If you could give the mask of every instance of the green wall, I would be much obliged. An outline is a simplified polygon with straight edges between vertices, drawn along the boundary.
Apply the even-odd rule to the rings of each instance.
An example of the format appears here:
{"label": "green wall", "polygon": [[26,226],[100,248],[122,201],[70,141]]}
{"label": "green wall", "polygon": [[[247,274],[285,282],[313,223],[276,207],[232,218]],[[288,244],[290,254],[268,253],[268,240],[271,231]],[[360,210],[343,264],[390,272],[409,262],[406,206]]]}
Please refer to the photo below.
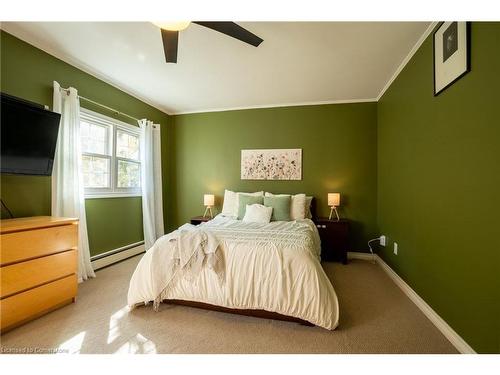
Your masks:
{"label": "green wall", "polygon": [[[0,35],[1,71],[0,91],[19,97],[52,107],[52,83],[55,79],[64,87],[72,86],[78,89],[79,94],[138,118],[147,118],[162,125],[163,178],[165,182],[168,174],[169,159],[166,155],[168,140],[168,116],[160,111],[100,80],[32,46],[1,30]],[[143,240],[141,198],[131,198],[103,198],[86,200],[87,218],[91,251],[93,255]],[[1,175],[1,195],[15,217],[39,215],[49,215],[51,208],[51,177]],[[93,107],[82,101],[81,106],[130,123],[127,118],[120,118],[97,107]],[[170,189],[164,183],[164,193],[166,197]],[[165,211],[168,210],[168,202],[164,200]]]}
{"label": "green wall", "polygon": [[131,197],[129,198],[113,198],[109,199],[97,198],[86,200],[86,212],[88,219],[89,244],[91,251],[91,255],[96,255],[106,251],[137,242],[143,240],[142,215],[142,202],[141,197]]}
{"label": "green wall", "polygon": [[[326,198],[328,192],[340,192],[342,196],[341,215],[352,220],[352,250],[366,250],[366,241],[376,234],[376,103],[360,103],[244,110],[172,116],[173,160],[174,166],[170,179],[174,186],[172,193],[174,205],[169,222],[174,226],[184,223],[192,216],[203,214],[203,193],[214,193],[218,199],[218,213],[220,209],[225,188],[237,191],[268,191],[276,193],[297,193],[304,192],[317,198],[317,213],[327,216],[329,212]],[[255,149],[259,148],[303,148],[303,179],[299,181],[249,181],[240,179],[240,149]]]}
{"label": "green wall", "polygon": [[[472,23],[472,71],[436,97],[433,96],[433,57],[432,34],[423,44],[378,103],[378,222],[381,233],[389,237],[389,245],[381,250],[381,256],[436,312],[478,352],[500,352],[499,336],[500,300],[500,218],[500,55],[500,23]],[[392,253],[394,240],[399,244],[398,256]]]}

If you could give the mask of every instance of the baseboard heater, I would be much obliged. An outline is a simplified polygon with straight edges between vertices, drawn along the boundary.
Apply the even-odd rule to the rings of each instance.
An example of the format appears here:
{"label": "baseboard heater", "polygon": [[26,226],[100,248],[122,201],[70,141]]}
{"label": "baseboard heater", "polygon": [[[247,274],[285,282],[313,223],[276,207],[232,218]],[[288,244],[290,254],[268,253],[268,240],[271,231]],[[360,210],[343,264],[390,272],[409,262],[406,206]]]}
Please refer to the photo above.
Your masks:
{"label": "baseboard heater", "polygon": [[96,270],[100,269],[129,258],[142,253],[145,251],[144,245],[144,241],[134,243],[115,249],[96,255],[91,257],[91,261],[93,269]]}

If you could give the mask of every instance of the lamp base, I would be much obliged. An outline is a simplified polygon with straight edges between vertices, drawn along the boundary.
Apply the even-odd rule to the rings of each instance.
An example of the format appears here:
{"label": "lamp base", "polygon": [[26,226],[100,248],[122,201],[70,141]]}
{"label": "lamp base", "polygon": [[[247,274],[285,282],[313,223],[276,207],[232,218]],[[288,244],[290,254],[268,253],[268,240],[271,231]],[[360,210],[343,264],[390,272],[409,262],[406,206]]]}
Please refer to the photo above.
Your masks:
{"label": "lamp base", "polygon": [[335,212],[337,222],[338,221],[340,220],[336,207],[337,206],[331,206],[331,212],[330,210],[329,220],[332,220],[333,212]]}
{"label": "lamp base", "polygon": [[[203,216],[204,218],[206,217],[210,217],[211,219],[213,218],[213,214],[212,211],[211,206],[206,206],[206,209]],[[208,214],[209,216],[206,215]]]}

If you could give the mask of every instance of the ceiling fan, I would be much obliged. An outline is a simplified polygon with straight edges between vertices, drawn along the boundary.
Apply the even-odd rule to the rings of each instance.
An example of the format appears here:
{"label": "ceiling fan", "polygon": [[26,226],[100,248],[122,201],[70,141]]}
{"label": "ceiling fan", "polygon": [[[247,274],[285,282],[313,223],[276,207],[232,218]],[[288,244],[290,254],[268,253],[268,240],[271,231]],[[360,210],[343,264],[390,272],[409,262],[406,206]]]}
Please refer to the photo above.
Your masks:
{"label": "ceiling fan", "polygon": [[[152,23],[161,28],[161,32],[165,57],[167,63],[177,63],[178,38],[179,32],[188,27],[191,22],[190,21],[182,21],[180,22],[154,22]],[[214,22],[192,21],[194,23],[219,32],[244,42],[253,46],[258,47],[263,40],[259,37],[244,28],[233,22]]]}

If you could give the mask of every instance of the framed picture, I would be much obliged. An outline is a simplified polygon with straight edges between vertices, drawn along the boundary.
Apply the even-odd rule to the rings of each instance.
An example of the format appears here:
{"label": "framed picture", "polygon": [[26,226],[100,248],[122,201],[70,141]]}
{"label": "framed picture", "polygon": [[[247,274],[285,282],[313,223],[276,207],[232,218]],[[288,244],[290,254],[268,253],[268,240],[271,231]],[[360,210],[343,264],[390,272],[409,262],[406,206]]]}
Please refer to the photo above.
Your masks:
{"label": "framed picture", "polygon": [[254,150],[241,150],[241,180],[302,180],[302,149],[256,149]]}
{"label": "framed picture", "polygon": [[470,22],[458,22],[442,22],[433,35],[434,55],[434,96],[436,96],[445,89],[451,85],[468,72],[470,71]]}

